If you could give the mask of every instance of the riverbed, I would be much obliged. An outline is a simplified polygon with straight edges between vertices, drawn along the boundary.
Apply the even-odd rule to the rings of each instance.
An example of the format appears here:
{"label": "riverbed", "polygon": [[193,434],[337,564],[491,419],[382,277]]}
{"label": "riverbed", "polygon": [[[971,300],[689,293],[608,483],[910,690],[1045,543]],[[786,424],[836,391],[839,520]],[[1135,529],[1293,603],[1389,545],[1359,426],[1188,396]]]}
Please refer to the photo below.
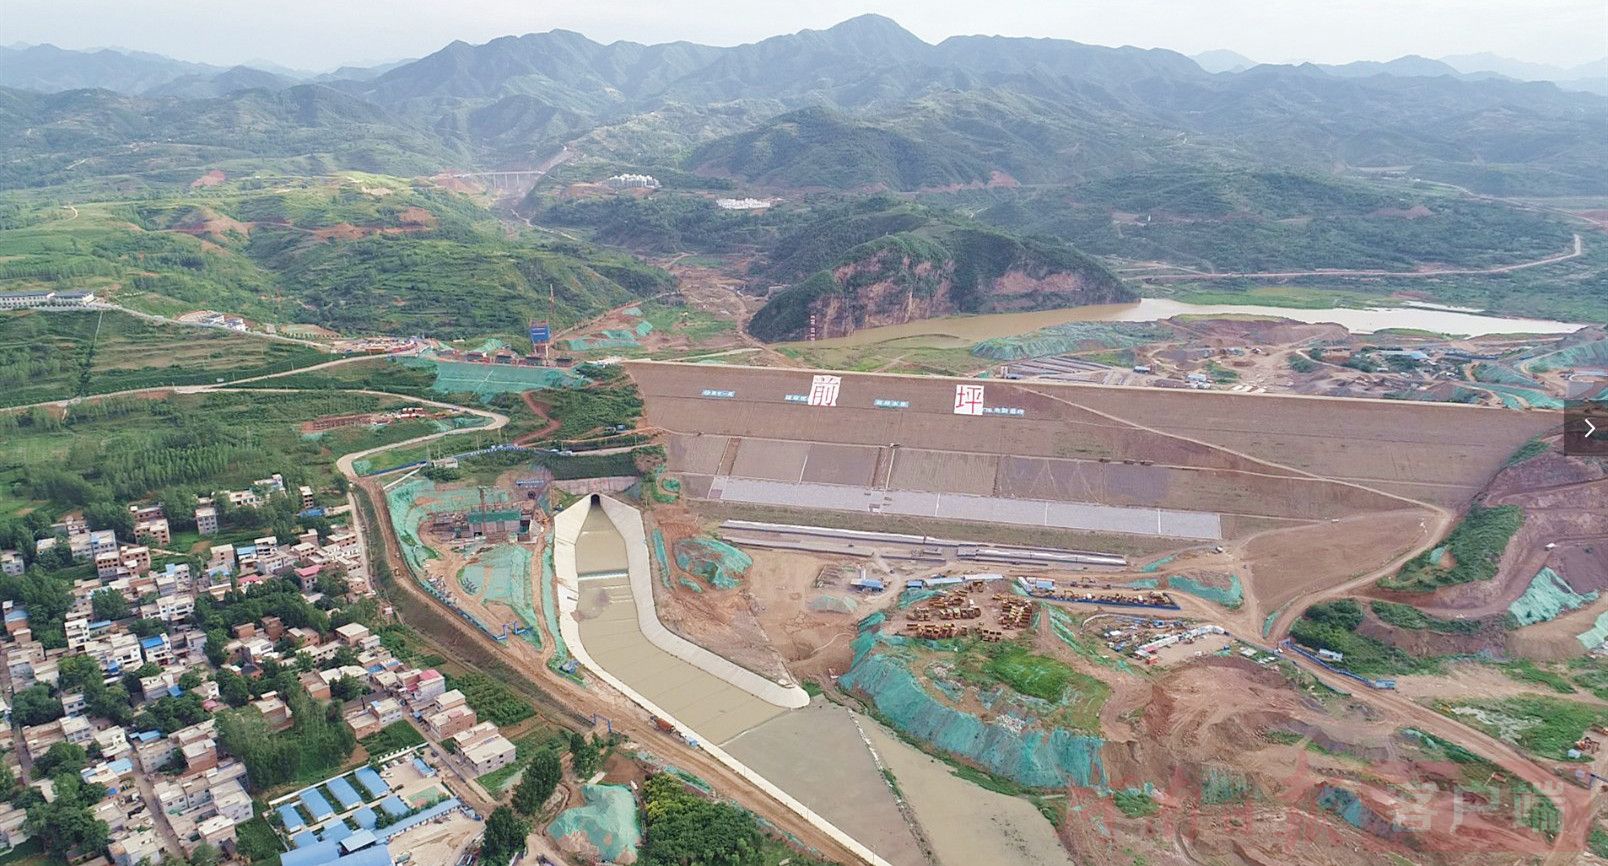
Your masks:
{"label": "riverbed", "polygon": [[1469,337],[1511,333],[1546,334],[1572,333],[1586,325],[1539,319],[1513,318],[1428,306],[1361,308],[1302,308],[1255,305],[1217,305],[1191,304],[1163,298],[1145,298],[1133,303],[1094,305],[1038,311],[950,317],[860,330],[845,336],[792,345],[828,348],[862,346],[910,338],[940,338],[969,344],[986,339],[1014,336],[1069,322],[1153,322],[1180,316],[1232,317],[1249,316],[1286,319],[1308,323],[1336,323],[1355,333],[1370,333],[1387,329],[1409,329]]}

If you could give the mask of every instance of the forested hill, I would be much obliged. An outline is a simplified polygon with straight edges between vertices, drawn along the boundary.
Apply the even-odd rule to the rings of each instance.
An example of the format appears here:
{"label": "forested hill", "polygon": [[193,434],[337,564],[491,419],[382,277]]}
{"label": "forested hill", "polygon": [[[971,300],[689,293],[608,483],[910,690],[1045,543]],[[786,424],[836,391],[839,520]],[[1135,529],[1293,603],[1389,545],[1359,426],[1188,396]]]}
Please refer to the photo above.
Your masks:
{"label": "forested hill", "polygon": [[1381,70],[1267,65],[1213,75],[1177,52],[1093,46],[1064,40],[958,37],[929,45],[884,17],[862,16],[824,30],[807,30],[726,49],[692,44],[598,43],[568,30],[501,38],[479,46],[456,42],[413,62],[308,84],[258,69],[219,70],[140,56],[25,49],[41,61],[31,67],[14,52],[0,56],[0,81],[48,91],[127,78],[141,93],[0,91],[0,186],[29,186],[128,171],[165,181],[161,171],[233,160],[280,169],[296,158],[317,169],[357,168],[407,174],[473,166],[532,166],[570,142],[588,155],[641,166],[683,167],[774,187],[912,190],[956,185],[1069,183],[1162,166],[1285,168],[1314,171],[1387,166],[1497,194],[1600,194],[1608,191],[1608,139],[1608,98],[1504,79],[1412,74],[1424,67],[1398,63]]}

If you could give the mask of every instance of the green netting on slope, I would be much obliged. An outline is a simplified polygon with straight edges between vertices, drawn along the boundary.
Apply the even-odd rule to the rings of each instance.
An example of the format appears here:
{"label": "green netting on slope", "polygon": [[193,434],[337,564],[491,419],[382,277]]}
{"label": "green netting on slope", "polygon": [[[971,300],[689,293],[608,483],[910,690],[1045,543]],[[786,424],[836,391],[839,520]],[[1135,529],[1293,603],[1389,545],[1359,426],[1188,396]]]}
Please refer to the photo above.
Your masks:
{"label": "green netting on slope", "polygon": [[614,785],[583,785],[582,790],[586,805],[569,809],[559,814],[547,830],[553,838],[566,841],[571,850],[596,854],[596,859],[602,862],[633,862],[642,838],[634,796],[628,787]]}
{"label": "green netting on slope", "polygon": [[587,383],[584,378],[565,370],[554,368],[444,361],[435,361],[436,377],[431,390],[443,393],[473,393],[480,396],[544,389],[578,387]]}
{"label": "green netting on slope", "polygon": [[1589,650],[1594,649],[1608,640],[1608,613],[1602,613],[1596,620],[1593,627],[1584,633],[1577,635],[1577,639]]}
{"label": "green netting on slope", "polygon": [[1052,633],[1073,651],[1103,666],[1122,671],[1132,670],[1126,659],[1103,652],[1099,648],[1086,643],[1077,636],[1073,616],[1057,606],[1045,605],[1039,608],[1040,614],[1035,614],[1034,628],[1038,628],[1042,621],[1041,614],[1047,614]]}
{"label": "green netting on slope", "polygon": [[1156,578],[1142,578],[1128,583],[1127,586],[1136,589],[1156,589],[1160,584],[1160,579]]}
{"label": "green netting on slope", "polygon": [[425,507],[415,502],[420,495],[432,496],[434,492],[434,483],[420,476],[391,488],[386,494],[389,515],[406,563],[416,578],[422,578],[425,573],[424,566],[425,560],[435,558],[435,554],[419,539],[419,528],[428,513]]}
{"label": "green netting on slope", "polygon": [[1169,588],[1181,591],[1224,606],[1230,609],[1238,609],[1243,603],[1243,587],[1237,575],[1230,575],[1228,587],[1217,587],[1187,576],[1171,576],[1168,581]]}
{"label": "green netting on slope", "polygon": [[1552,568],[1543,568],[1533,578],[1523,594],[1507,608],[1520,626],[1550,621],[1563,613],[1578,609],[1597,599],[1599,593],[1595,591],[1579,594],[1559,575]]}
{"label": "green netting on slope", "polygon": [[[640,337],[645,336],[652,328],[645,321],[635,329],[606,329],[595,336],[571,338],[564,340],[566,348],[575,351],[602,350],[621,350],[641,348]],[[642,326],[647,326],[648,330],[641,330]]]}
{"label": "green netting on slope", "polygon": [[1371,815],[1362,802],[1353,792],[1348,789],[1325,785],[1320,791],[1317,800],[1319,807],[1336,815],[1355,827],[1361,829],[1368,823]]}
{"label": "green netting on slope", "polygon": [[1157,572],[1162,568],[1176,559],[1177,554],[1171,554],[1142,566],[1138,570],[1142,573],[1153,573]]}
{"label": "green netting on slope", "polygon": [[905,589],[900,592],[896,604],[899,609],[905,609],[940,594],[941,590],[917,590]]}
{"label": "green netting on slope", "polygon": [[529,629],[522,637],[540,647],[539,613],[535,610],[531,577],[532,553],[528,548],[517,544],[500,544],[481,554],[475,564],[485,577],[486,589],[483,602],[504,604],[513,610],[519,621]]}
{"label": "green netting on slope", "polygon": [[1532,388],[1525,388],[1507,385],[1493,384],[1484,384],[1483,387],[1495,393],[1502,398],[1505,406],[1509,405],[1508,397],[1517,398],[1532,407],[1542,409],[1563,410],[1564,402],[1558,398]]}
{"label": "green netting on slope", "polygon": [[1262,633],[1263,637],[1267,637],[1270,633],[1273,625],[1283,607],[1273,610],[1265,619],[1262,628]]}
{"label": "green netting on slope", "polygon": [[752,566],[752,558],[742,551],[720,540],[708,538],[695,538],[677,541],[674,546],[674,553],[677,566],[689,573],[699,576],[716,589],[732,589],[740,586],[741,579]]}
{"label": "green netting on slope", "polygon": [[664,476],[663,466],[654,468],[647,478],[648,483],[648,492],[654,501],[665,504],[673,503],[679,500],[681,489],[681,482],[677,479]]}
{"label": "green netting on slope", "polygon": [[1048,732],[1031,730],[1018,733],[1002,725],[986,723],[974,715],[943,705],[924,690],[902,660],[886,652],[864,655],[838,682],[869,697],[883,716],[904,733],[1024,785],[1050,789],[1072,784],[1084,787],[1105,787],[1107,779],[1099,754],[1104,740],[1058,728]]}
{"label": "green netting on slope", "polygon": [[696,581],[686,577],[682,577],[677,580],[684,587],[696,593],[703,593],[704,587]]}
{"label": "green netting on slope", "polygon": [[1113,349],[1132,348],[1162,339],[1170,335],[1170,331],[1148,323],[1118,323],[1073,322],[1045,328],[1025,335],[987,339],[972,347],[972,354],[994,360],[1007,361],[1096,349]]}
{"label": "green netting on slope", "polygon": [[1488,363],[1481,363],[1475,365],[1473,369],[1474,380],[1478,382],[1532,387],[1540,387],[1540,383],[1533,379],[1504,364]]}
{"label": "green netting on slope", "polygon": [[662,585],[667,588],[671,587],[669,561],[662,530],[655,529],[652,534],[653,545],[652,550],[654,561],[657,567]]}
{"label": "green netting on slope", "polygon": [[549,664],[561,664],[568,659],[567,647],[560,632],[556,594],[556,573],[554,565],[553,540],[550,533],[543,552],[541,594],[544,620],[549,633],[555,644],[555,654]]}
{"label": "green netting on slope", "polygon": [[1430,553],[1428,559],[1431,564],[1438,567],[1441,566],[1445,555],[1447,551],[1447,546],[1442,545],[1433,549]]}
{"label": "green netting on slope", "polygon": [[1536,357],[1522,363],[1520,368],[1532,372],[1545,372],[1558,369],[1582,367],[1608,367],[1608,340],[1597,340],[1567,347],[1558,351]]}
{"label": "green netting on slope", "polygon": [[1497,391],[1493,391],[1504,409],[1521,410],[1525,409],[1527,405],[1525,401],[1517,396],[1510,394]]}

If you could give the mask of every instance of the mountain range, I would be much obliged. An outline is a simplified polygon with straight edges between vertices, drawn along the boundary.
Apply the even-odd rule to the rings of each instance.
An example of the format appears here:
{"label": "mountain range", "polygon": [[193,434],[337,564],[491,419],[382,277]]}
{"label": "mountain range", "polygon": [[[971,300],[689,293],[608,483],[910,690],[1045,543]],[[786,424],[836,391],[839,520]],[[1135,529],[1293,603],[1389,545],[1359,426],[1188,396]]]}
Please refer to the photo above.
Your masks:
{"label": "mountain range", "polygon": [[[597,43],[569,30],[502,38],[477,46],[457,41],[419,60],[307,82],[251,68],[216,69],[147,55],[67,52],[47,46],[0,50],[0,88],[0,148],[0,185],[33,185],[93,174],[219,160],[317,160],[321,165],[410,173],[468,166],[529,167],[571,142],[585,156],[621,164],[684,170],[772,187],[910,190],[986,184],[1063,183],[1165,165],[1278,167],[1325,172],[1352,167],[1391,167],[1495,193],[1592,193],[1608,191],[1608,154],[1585,144],[1608,139],[1608,99],[1488,75],[1442,74],[1439,62],[1419,59],[1337,67],[1264,65],[1214,75],[1183,54],[1160,49],[1110,48],[1061,40],[971,36],[928,44],[885,17],[862,16],[824,30],[808,30],[729,48],[692,44]],[[112,84],[137,94],[77,89]]]}

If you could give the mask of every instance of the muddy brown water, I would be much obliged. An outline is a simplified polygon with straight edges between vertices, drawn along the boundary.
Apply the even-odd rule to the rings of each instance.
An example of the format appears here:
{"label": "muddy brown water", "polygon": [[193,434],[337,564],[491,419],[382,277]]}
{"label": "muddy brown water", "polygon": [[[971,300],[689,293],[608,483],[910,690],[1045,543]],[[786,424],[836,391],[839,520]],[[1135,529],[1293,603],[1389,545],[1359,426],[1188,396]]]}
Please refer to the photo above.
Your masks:
{"label": "muddy brown water", "polygon": [[1248,305],[1200,305],[1159,298],[1146,298],[1134,303],[1097,305],[1047,310],[930,319],[856,331],[846,336],[788,345],[826,348],[863,346],[904,339],[925,338],[970,342],[1018,335],[1069,322],[1154,322],[1178,316],[1256,316],[1288,319],[1305,323],[1336,323],[1355,333],[1370,333],[1385,329],[1409,329],[1468,336],[1509,333],[1557,334],[1574,332],[1585,325],[1537,319],[1510,318],[1432,307],[1330,308],[1309,309]]}

